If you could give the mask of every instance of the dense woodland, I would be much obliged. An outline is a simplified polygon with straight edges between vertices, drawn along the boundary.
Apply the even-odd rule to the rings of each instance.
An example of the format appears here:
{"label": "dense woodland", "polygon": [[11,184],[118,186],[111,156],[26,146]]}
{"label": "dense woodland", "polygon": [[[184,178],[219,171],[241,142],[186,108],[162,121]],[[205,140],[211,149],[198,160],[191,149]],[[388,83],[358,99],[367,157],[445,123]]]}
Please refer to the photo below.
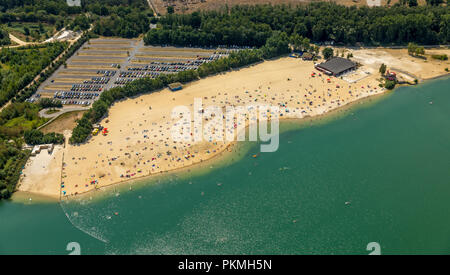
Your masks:
{"label": "dense woodland", "polygon": [[150,22],[149,15],[152,14],[150,10],[142,10],[137,8],[123,7],[117,7],[113,13],[109,16],[105,17],[100,17],[97,22],[94,26],[94,32],[99,35],[106,36],[117,36],[125,38],[133,38],[138,36],[143,33],[146,33],[149,29]]}
{"label": "dense woodland", "polygon": [[296,7],[263,5],[251,6],[238,6],[220,11],[195,12],[191,14],[169,14],[159,19],[159,28],[151,30],[145,37],[146,44],[170,44],[182,46],[195,45],[202,46],[225,45],[255,46],[259,47],[265,44],[273,31],[280,31],[285,33],[289,36],[296,34],[309,38],[314,42],[332,41],[338,44],[354,45],[359,42],[368,45],[377,45],[384,44],[405,45],[409,42],[415,42],[421,44],[430,44],[448,43],[450,39],[450,7],[444,6],[421,6],[413,7],[403,6],[370,8],[366,7],[348,7],[337,5],[333,3],[313,3]]}
{"label": "dense woodland", "polygon": [[7,24],[11,24],[11,22],[24,22],[47,23],[55,27],[56,30],[60,30],[64,26],[74,31],[85,30],[89,28],[92,22],[94,25],[94,32],[100,35],[109,36],[118,36],[128,38],[136,37],[140,34],[147,32],[149,28],[150,18],[153,14],[145,0],[96,0],[94,1],[82,0],[82,7],[68,7],[66,0],[0,0],[0,23]]}
{"label": "dense woodland", "polygon": [[8,33],[4,28],[0,27],[0,46],[7,45],[9,45],[11,42],[9,38],[9,34]]}
{"label": "dense woodland", "polygon": [[19,91],[25,87],[45,68],[52,63],[55,58],[66,48],[67,43],[50,43],[43,45],[39,45],[16,48],[5,48],[0,51],[0,106],[4,104],[16,95]]}
{"label": "dense woodland", "polygon": [[27,103],[13,103],[3,109],[0,115],[0,198],[8,198],[14,190],[20,175],[20,173],[25,163],[29,156],[30,150],[22,150],[22,137],[24,132],[30,130],[46,121],[38,116],[39,106],[35,104]]}

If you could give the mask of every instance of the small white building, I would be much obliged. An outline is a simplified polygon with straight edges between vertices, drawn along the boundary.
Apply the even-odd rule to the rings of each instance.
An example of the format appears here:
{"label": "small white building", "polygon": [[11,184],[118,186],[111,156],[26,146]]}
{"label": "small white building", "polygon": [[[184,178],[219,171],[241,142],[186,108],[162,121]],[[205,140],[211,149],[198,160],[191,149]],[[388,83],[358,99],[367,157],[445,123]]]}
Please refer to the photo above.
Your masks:
{"label": "small white building", "polygon": [[41,152],[41,150],[46,149],[47,149],[49,155],[50,154],[52,153],[54,148],[54,144],[43,144],[41,145],[35,145],[33,148],[32,153],[31,151],[31,156],[35,156]]}

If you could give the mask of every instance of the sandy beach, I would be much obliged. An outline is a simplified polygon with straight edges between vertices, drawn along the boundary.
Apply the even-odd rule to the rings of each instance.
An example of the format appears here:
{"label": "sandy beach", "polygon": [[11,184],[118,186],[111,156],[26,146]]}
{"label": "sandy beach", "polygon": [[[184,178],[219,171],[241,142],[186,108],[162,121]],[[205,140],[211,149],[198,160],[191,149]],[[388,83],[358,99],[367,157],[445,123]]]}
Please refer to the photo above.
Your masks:
{"label": "sandy beach", "polygon": [[[162,173],[193,165],[208,160],[230,148],[233,142],[221,141],[204,142],[184,141],[173,141],[170,131],[184,115],[171,113],[176,106],[186,106],[193,112],[194,99],[202,99],[203,107],[216,106],[223,108],[230,106],[244,106],[253,104],[266,104],[280,107],[280,118],[299,118],[320,115],[366,97],[383,93],[385,89],[379,87],[380,81],[379,67],[383,62],[390,68],[396,68],[406,71],[405,78],[413,76],[423,80],[446,74],[444,68],[448,67],[448,61],[424,60],[408,56],[405,50],[371,49],[369,50],[351,50],[355,60],[363,65],[355,72],[340,78],[326,76],[315,70],[313,62],[287,57],[268,61],[252,66],[210,77],[188,84],[181,91],[175,92],[165,89],[158,92],[115,103],[111,108],[108,116],[99,123],[110,131],[106,136],[101,134],[94,136],[85,144],[73,146],[68,144],[63,148],[54,152],[51,160],[38,160],[46,169],[40,169],[36,157],[31,158],[24,171],[24,176],[20,182],[19,190],[49,195],[55,197],[69,197],[121,182]],[[435,50],[441,52],[449,54],[449,50]]]}
{"label": "sandy beach", "polygon": [[20,179],[17,187],[19,191],[34,193],[52,198],[59,198],[61,177],[61,168],[64,149],[60,144],[54,147],[52,154],[50,154],[47,149],[43,149],[40,154],[30,158],[25,167],[23,174]]}

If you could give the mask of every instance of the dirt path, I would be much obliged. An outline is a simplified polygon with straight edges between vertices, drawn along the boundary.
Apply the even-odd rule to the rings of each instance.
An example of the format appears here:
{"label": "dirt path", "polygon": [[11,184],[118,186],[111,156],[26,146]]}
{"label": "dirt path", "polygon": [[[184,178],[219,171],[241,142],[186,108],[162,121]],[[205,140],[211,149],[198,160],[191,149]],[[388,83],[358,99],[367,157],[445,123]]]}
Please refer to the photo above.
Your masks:
{"label": "dirt path", "polygon": [[28,42],[25,42],[16,37],[10,33],[9,32],[9,36],[10,40],[11,40],[16,43],[19,45],[17,46],[23,46],[29,44]]}
{"label": "dirt path", "polygon": [[158,17],[158,13],[156,7],[153,3],[152,0],[147,0],[148,3],[150,8],[153,10],[153,13],[155,17]]}
{"label": "dirt path", "polygon": [[[47,108],[43,109],[39,112],[39,116],[41,117],[48,118],[54,118],[59,116],[63,114],[68,112],[79,111],[84,111],[90,109],[90,107],[78,107],[66,106],[62,108]],[[49,114],[45,113],[50,110],[52,109],[58,109],[59,111],[55,113]]]}

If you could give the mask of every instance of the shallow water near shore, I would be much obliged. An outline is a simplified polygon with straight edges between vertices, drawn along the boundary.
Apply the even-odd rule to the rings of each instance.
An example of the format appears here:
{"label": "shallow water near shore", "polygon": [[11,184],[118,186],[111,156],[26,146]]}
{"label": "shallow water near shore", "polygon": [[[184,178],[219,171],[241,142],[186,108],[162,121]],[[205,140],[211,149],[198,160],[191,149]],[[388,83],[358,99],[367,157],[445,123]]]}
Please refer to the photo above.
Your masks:
{"label": "shallow water near shore", "polygon": [[366,247],[369,242],[379,242],[382,254],[449,253],[450,209],[450,79],[433,80],[417,87],[401,87],[394,92],[369,102],[360,103],[329,117],[301,121],[283,121],[278,152],[260,154],[256,159],[251,156],[259,152],[259,143],[247,143],[240,146],[220,163],[211,163],[192,174],[188,172],[169,174],[134,185],[130,192],[128,185],[104,189],[99,200],[87,195],[79,199],[59,203],[13,202],[0,202],[0,254],[13,253],[69,254],[65,246],[70,242],[79,242],[82,254],[352,254],[368,254]]}

